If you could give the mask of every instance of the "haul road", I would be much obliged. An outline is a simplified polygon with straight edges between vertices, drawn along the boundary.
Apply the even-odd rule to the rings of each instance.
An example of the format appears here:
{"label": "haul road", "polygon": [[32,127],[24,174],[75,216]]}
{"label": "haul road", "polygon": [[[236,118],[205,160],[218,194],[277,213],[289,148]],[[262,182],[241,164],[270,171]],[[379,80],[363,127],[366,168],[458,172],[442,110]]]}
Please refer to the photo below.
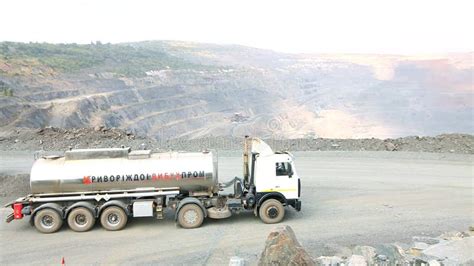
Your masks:
{"label": "haul road", "polygon": [[[175,209],[175,219],[182,228],[195,228],[200,226],[205,218],[222,219],[243,211],[252,211],[265,223],[278,223],[284,218],[286,206],[291,206],[297,210],[301,211],[301,183],[295,167],[293,154],[286,152],[275,152],[264,142],[257,138],[246,137],[244,142],[243,159],[243,178],[236,178],[226,183],[219,183],[217,168],[218,164],[216,155],[210,151],[195,153],[172,152],[164,153],[153,153],[149,150],[132,151],[128,148],[98,149],[86,149],[66,151],[64,156],[45,156],[35,161],[31,170],[30,179],[31,193],[4,206],[14,209],[6,218],[7,223],[30,215],[30,221],[40,233],[52,233],[58,231],[65,221],[73,231],[82,232],[90,230],[97,221],[107,230],[119,230],[124,228],[129,218],[136,217],[154,217],[162,220],[165,207]],[[233,194],[220,194],[223,188],[233,186]]]}

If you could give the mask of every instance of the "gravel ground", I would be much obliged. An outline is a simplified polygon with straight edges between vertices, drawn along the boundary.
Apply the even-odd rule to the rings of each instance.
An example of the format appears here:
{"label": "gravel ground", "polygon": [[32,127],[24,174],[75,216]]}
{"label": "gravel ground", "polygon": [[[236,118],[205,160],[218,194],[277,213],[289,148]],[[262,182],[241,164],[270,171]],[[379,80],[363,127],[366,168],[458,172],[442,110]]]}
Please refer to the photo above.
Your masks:
{"label": "gravel ground", "polygon": [[[295,152],[297,170],[302,179],[302,212],[296,212],[289,208],[283,223],[291,226],[302,244],[314,258],[334,254],[343,247],[358,245],[376,246],[382,243],[410,242],[413,236],[437,236],[444,232],[453,230],[462,231],[473,225],[472,204],[473,155],[393,152]],[[173,213],[168,212],[165,220],[158,221],[152,218],[139,218],[131,220],[124,231],[112,232],[105,231],[97,225],[92,231],[84,233],[74,233],[65,226],[60,232],[49,235],[40,234],[29,224],[27,219],[10,223],[0,223],[0,265],[19,263],[58,264],[63,256],[68,264],[158,264],[163,265],[180,264],[227,264],[231,256],[239,256],[254,264],[263,248],[266,237],[275,225],[264,224],[250,213],[243,213],[224,220],[206,220],[200,229],[186,230],[176,227],[173,218]],[[225,181],[241,173],[241,157],[231,154],[221,154],[219,166],[220,180]],[[4,219],[9,211],[0,208],[0,219]],[[10,160],[9,164],[22,158],[18,155],[15,160]],[[24,192],[18,191],[20,197]]]}
{"label": "gravel ground", "polygon": [[29,174],[8,175],[0,174],[0,188],[1,186],[0,195],[0,206],[2,206],[13,200],[30,193],[29,178]]}

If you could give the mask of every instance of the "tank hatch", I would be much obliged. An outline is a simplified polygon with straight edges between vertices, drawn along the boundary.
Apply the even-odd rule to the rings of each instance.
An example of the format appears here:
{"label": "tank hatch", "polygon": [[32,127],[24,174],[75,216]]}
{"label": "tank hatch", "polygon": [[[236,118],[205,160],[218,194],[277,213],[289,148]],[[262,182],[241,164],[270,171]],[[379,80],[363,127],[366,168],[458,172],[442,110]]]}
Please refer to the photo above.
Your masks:
{"label": "tank hatch", "polygon": [[128,158],[128,155],[131,150],[130,148],[106,148],[102,149],[78,149],[67,151],[65,153],[65,160],[77,160],[98,159],[121,158]]}

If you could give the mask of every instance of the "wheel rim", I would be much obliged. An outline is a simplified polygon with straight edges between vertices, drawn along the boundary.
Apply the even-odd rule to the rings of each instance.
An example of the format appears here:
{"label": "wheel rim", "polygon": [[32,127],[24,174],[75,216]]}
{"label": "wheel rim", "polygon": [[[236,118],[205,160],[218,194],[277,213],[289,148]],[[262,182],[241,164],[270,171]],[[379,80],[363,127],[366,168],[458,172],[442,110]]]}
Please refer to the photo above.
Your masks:
{"label": "wheel rim", "polygon": [[83,214],[80,214],[76,215],[75,219],[75,223],[78,225],[83,225],[87,224],[87,219],[85,215]]}
{"label": "wheel rim", "polygon": [[108,215],[107,218],[108,223],[114,225],[118,224],[120,221],[120,217],[116,213],[112,213]]}
{"label": "wheel rim", "polygon": [[54,218],[52,216],[48,215],[45,215],[41,218],[41,222],[44,227],[49,228],[53,226],[54,224]]}
{"label": "wheel rim", "polygon": [[274,207],[276,206],[272,206],[267,209],[267,216],[273,219],[277,217],[278,217],[279,213],[278,208]]}
{"label": "wheel rim", "polygon": [[192,224],[196,223],[196,222],[198,218],[198,213],[194,210],[189,210],[185,212],[183,216],[184,219],[187,224]]}

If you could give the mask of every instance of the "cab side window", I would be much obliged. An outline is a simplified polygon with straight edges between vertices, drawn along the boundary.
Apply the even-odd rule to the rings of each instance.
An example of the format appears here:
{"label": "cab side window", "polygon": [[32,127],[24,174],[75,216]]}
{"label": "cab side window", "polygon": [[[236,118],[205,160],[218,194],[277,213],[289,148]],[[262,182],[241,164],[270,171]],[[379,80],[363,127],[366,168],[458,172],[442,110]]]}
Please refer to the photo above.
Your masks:
{"label": "cab side window", "polygon": [[277,162],[276,165],[276,176],[289,176],[291,173],[291,164],[287,162]]}

